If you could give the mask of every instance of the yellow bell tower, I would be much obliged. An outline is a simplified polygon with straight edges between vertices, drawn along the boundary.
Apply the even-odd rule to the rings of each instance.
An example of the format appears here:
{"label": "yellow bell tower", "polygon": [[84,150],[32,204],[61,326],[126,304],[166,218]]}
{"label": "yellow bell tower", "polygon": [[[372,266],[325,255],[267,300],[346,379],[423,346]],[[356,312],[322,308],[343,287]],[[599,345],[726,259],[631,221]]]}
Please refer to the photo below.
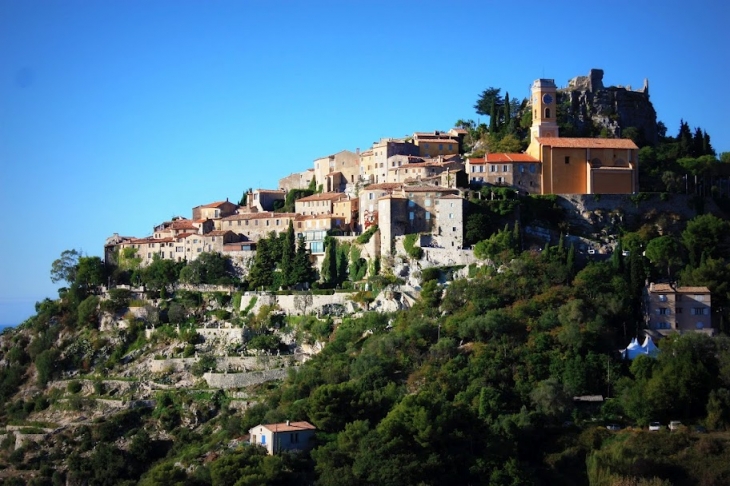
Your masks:
{"label": "yellow bell tower", "polygon": [[536,137],[559,137],[558,127],[556,118],[557,102],[556,86],[553,79],[537,79],[532,86],[532,100],[533,120],[531,130],[531,143],[536,141]]}

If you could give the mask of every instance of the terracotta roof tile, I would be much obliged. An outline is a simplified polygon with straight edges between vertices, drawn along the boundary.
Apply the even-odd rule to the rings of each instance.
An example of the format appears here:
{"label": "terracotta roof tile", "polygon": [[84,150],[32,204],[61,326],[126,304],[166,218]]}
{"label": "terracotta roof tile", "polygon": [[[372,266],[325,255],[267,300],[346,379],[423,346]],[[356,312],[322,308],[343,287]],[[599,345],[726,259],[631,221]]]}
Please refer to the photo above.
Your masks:
{"label": "terracotta roof tile", "polygon": [[226,203],[231,203],[228,201],[219,201],[217,202],[216,202],[204,205],[198,206],[200,208],[217,208]]}
{"label": "terracotta roof tile", "polygon": [[615,139],[593,138],[538,137],[537,140],[540,144],[557,148],[594,148],[623,149],[639,149],[631,139]]}
{"label": "terracotta roof tile", "polygon": [[348,197],[343,193],[338,193],[330,192],[328,193],[314,194],[310,196],[304,197],[296,200],[295,202],[299,202],[320,201],[326,200],[333,201],[342,199]]}

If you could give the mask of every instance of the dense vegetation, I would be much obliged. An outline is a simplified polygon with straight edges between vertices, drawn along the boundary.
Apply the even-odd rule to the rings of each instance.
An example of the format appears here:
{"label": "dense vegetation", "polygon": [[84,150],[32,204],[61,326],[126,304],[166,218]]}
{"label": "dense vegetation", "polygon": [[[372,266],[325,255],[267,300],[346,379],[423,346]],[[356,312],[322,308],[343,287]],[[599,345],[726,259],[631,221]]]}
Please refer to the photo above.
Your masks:
{"label": "dense vegetation", "polygon": [[[16,449],[11,431],[0,444],[0,478],[6,484],[163,484],[200,485],[309,484],[331,485],[406,484],[722,485],[730,483],[730,340],[727,327],[730,311],[730,222],[702,210],[714,200],[721,208],[726,201],[715,182],[730,163],[725,154],[716,160],[706,132],[683,124],[676,138],[661,132],[659,145],[641,147],[641,185],[653,191],[688,192],[699,215],[689,221],[676,221],[666,214],[653,214],[618,228],[611,258],[589,258],[569,242],[567,216],[555,197],[523,197],[503,188],[486,188],[472,193],[465,229],[467,243],[484,264],[470,266],[467,278],[451,280],[455,268],[422,268],[419,299],[412,308],[393,314],[367,312],[339,320],[308,314],[306,296],[301,297],[301,316],[285,317],[267,305],[255,314],[240,308],[244,289],[291,289],[312,286],[334,289],[367,279],[371,289],[353,293],[352,300],[366,310],[380,289],[397,289],[402,282],[377,260],[365,261],[361,251],[376,229],[347,244],[328,237],[321,273],[313,271],[303,239],[295,240],[293,229],[258,241],[258,254],[244,277],[222,256],[208,253],[188,264],[158,259],[144,269],[133,251],[121,252],[111,270],[97,259],[70,249],[52,264],[52,279],[68,283],[57,299],[38,302],[35,315],[17,329],[5,331],[0,342],[0,424],[21,426],[27,434],[53,426],[36,418],[75,413],[79,421],[50,433],[41,444],[31,441]],[[85,418],[112,397],[108,382],[145,354],[169,349],[177,356],[190,357],[203,348],[195,324],[211,318],[248,329],[247,346],[229,346],[228,355],[255,351],[286,352],[279,330],[295,335],[305,344],[326,343],[322,351],[283,380],[246,390],[252,401],[244,412],[231,407],[233,393],[201,387],[174,389],[163,375],[152,407],[127,408],[90,421]],[[623,361],[618,352],[642,329],[641,293],[647,279],[708,286],[713,294],[713,322],[721,336],[679,335],[661,340],[659,357]],[[519,151],[529,119],[515,100],[491,87],[482,94],[476,108],[491,117],[489,127],[465,122],[472,144],[481,139],[490,146]],[[245,443],[245,433],[256,424],[306,419],[319,428],[310,452],[272,456]],[[147,298],[135,300],[129,290],[119,287],[102,296],[101,287],[109,282],[145,284]],[[178,283],[234,285],[232,294],[179,289]],[[648,432],[647,423],[680,420],[688,426],[675,431]],[[217,365],[212,355],[203,355],[191,371],[197,378]],[[123,317],[127,327],[103,332],[100,322],[110,316]],[[527,235],[526,225],[539,225],[556,237],[547,241]],[[421,257],[412,235],[404,243],[409,259]],[[583,402],[573,397],[603,395],[603,402]],[[638,205],[655,196],[637,194],[629,199]],[[608,431],[605,425],[618,424],[624,430]]]}

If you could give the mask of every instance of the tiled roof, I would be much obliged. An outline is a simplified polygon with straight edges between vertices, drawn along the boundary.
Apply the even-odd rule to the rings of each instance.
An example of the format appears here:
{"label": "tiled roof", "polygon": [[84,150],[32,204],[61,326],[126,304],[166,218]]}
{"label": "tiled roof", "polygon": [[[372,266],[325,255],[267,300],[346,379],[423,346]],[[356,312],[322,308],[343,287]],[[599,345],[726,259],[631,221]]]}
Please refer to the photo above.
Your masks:
{"label": "tiled roof", "polygon": [[651,284],[649,291],[655,293],[710,293],[709,288],[704,286],[693,286],[675,287],[670,284],[662,283]]}
{"label": "tiled roof", "polygon": [[192,221],[188,220],[176,220],[178,221],[173,221],[170,227],[174,230],[189,229],[197,229],[197,228],[193,223]]}
{"label": "tiled roof", "polygon": [[527,154],[521,153],[490,153],[486,155],[487,159],[487,162],[501,162],[499,163],[508,162],[540,162],[539,160]]}
{"label": "tiled roof", "polygon": [[439,197],[441,198],[439,199],[463,199],[460,195],[456,194],[447,194]]}
{"label": "tiled roof", "polygon": [[527,154],[521,153],[488,153],[485,158],[472,158],[468,159],[470,165],[482,165],[488,163],[539,163],[539,160]]}
{"label": "tiled roof", "polygon": [[379,183],[375,184],[371,184],[361,189],[365,191],[376,190],[392,190],[399,189],[404,185],[401,183]]}
{"label": "tiled roof", "polygon": [[216,202],[204,205],[198,206],[200,208],[218,208],[224,204],[229,203],[231,203],[228,201],[218,201],[220,202]]}
{"label": "tiled roof", "polygon": [[199,235],[196,233],[183,233],[178,235],[175,237],[178,241],[179,240],[192,236]]}
{"label": "tiled roof", "polygon": [[252,192],[267,193],[281,193],[283,194],[287,191],[275,189],[256,189],[256,190]]}
{"label": "tiled roof", "polygon": [[214,230],[209,232],[202,236],[223,236],[232,231],[229,230]]}
{"label": "tiled roof", "polygon": [[614,139],[592,138],[574,138],[552,137],[538,137],[537,140],[539,144],[559,148],[594,148],[598,149],[602,148],[615,149],[639,149],[631,139]]}
{"label": "tiled roof", "polygon": [[308,422],[304,421],[298,422],[289,422],[269,424],[261,424],[260,426],[265,428],[273,432],[291,432],[305,430],[316,430],[316,427]]}
{"label": "tiled roof", "polygon": [[245,213],[237,214],[229,216],[222,218],[222,221],[228,221],[243,220],[256,219],[283,218],[281,219],[294,218],[296,215],[296,213],[286,213],[264,212],[257,213]]}
{"label": "tiled roof", "polygon": [[403,189],[404,192],[430,192],[453,193],[458,193],[457,189],[450,188],[438,186],[428,186],[420,185],[418,186],[404,186]]}
{"label": "tiled roof", "polygon": [[343,193],[330,192],[328,193],[314,194],[310,196],[304,197],[296,200],[295,202],[301,202],[318,201],[327,200],[332,201],[341,199],[347,196]]}

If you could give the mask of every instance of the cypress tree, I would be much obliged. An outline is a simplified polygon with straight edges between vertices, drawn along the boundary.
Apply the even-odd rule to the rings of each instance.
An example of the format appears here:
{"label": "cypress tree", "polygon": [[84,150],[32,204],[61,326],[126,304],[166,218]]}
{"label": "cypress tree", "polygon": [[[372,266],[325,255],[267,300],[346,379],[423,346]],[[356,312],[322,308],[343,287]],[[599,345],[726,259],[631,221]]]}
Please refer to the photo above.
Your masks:
{"label": "cypress tree", "polygon": [[306,247],[306,243],[304,237],[300,236],[297,243],[297,248],[294,259],[291,278],[294,284],[303,283],[310,283],[315,280],[314,270],[309,259],[309,253]]}
{"label": "cypress tree", "polygon": [[282,274],[282,281],[283,285],[288,287],[298,283],[293,280],[293,270],[296,251],[296,244],[293,225],[293,223],[290,219],[288,228],[282,246],[282,254],[280,267]]}
{"label": "cypress tree", "polygon": [[495,100],[493,99],[491,103],[490,116],[489,132],[492,133],[496,132],[497,128],[497,110]]}
{"label": "cypress tree", "polygon": [[325,240],[325,256],[322,264],[322,268],[321,272],[322,280],[325,284],[335,284],[337,276],[337,266],[336,241],[331,237],[327,237]]}
{"label": "cypress tree", "polygon": [[575,273],[575,246],[571,243],[567,256],[566,267],[568,275],[568,283],[571,281]]}
{"label": "cypress tree", "polygon": [[508,92],[505,93],[504,106],[504,124],[508,127],[510,123],[510,116],[511,118],[510,111],[511,107],[510,106],[510,101]]}

